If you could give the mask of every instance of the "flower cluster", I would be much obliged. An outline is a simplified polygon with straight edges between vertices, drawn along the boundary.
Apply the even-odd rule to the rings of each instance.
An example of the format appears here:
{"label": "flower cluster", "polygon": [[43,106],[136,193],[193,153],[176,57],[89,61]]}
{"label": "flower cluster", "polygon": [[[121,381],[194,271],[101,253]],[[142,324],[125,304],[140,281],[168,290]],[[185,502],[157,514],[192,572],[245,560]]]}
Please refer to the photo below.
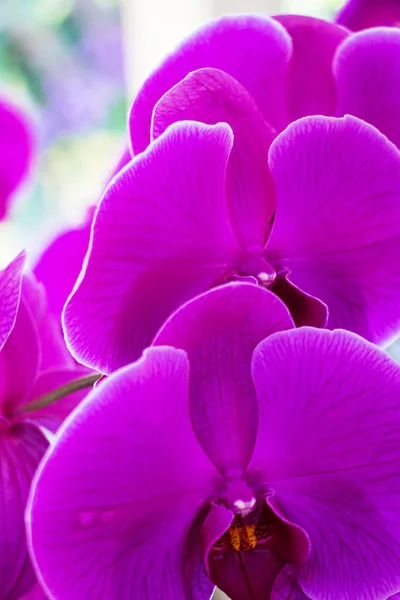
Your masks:
{"label": "flower cluster", "polygon": [[[45,289],[25,267],[26,253],[22,252],[6,268],[0,271],[0,504],[0,518],[2,533],[0,544],[0,599],[5,600],[44,600],[44,593],[38,584],[27,549],[24,515],[32,478],[55,433],[65,418],[80,402],[98,375],[94,375],[74,359],[66,347],[59,321],[49,311]],[[0,107],[0,219],[8,217],[11,201],[20,185],[26,180],[31,166],[35,136],[28,117],[7,99],[1,99]]]}
{"label": "flower cluster", "polygon": [[[135,97],[129,116],[130,148],[119,162],[101,200],[80,230],[67,232],[43,253],[34,275],[25,270],[23,253],[0,273],[0,399],[1,489],[0,600],[209,600],[216,586],[234,600],[393,600],[400,597],[400,367],[382,348],[400,334],[400,32],[390,27],[363,28],[363,3],[350,1],[334,23],[298,16],[237,16],[218,19],[191,35],[152,73]],[[395,24],[389,1],[371,24]]]}

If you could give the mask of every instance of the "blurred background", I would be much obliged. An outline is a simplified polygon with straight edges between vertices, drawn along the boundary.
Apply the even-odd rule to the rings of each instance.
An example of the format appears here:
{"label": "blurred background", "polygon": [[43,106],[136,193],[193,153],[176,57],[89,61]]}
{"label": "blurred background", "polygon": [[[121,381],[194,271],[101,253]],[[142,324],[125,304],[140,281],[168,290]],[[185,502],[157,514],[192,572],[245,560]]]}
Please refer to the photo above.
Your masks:
{"label": "blurred background", "polygon": [[33,253],[40,251],[44,243],[59,230],[81,220],[87,205],[95,201],[123,143],[127,103],[123,67],[121,36],[121,17],[118,2],[110,0],[0,0],[0,77],[2,92],[28,111],[33,118],[39,151],[32,169],[30,180],[21,190],[9,220],[0,226],[0,260],[7,263],[23,246]]}
{"label": "blurred background", "polygon": [[136,87],[163,54],[200,23],[223,12],[246,12],[261,10],[267,13],[293,12],[330,17],[341,4],[334,0],[170,0],[165,3],[161,0],[0,0],[0,80],[3,92],[31,114],[36,132],[38,151],[28,182],[20,189],[8,220],[0,225],[0,261],[3,266],[25,246],[33,258],[60,231],[81,222],[87,207],[98,200],[104,185],[124,146],[127,109]]}

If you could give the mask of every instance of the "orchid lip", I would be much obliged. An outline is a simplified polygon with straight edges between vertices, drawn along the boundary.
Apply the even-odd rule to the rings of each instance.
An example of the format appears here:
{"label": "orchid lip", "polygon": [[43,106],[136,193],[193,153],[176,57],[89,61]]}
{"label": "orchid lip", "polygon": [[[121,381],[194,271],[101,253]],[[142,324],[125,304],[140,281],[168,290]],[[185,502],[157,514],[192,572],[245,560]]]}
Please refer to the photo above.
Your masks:
{"label": "orchid lip", "polygon": [[[277,508],[272,493],[261,496],[253,491],[252,487],[247,484],[243,475],[237,474],[226,480],[226,487],[225,496],[218,505],[213,504],[207,520],[206,533],[207,542],[205,546],[207,561],[221,558],[232,552],[240,553],[244,551],[255,550],[264,550],[272,553],[282,563],[301,563],[308,558],[309,552],[307,535],[304,531],[305,545],[298,543],[299,530],[297,526],[287,521]],[[209,526],[215,517],[210,520],[217,506],[221,515],[217,518],[218,526]],[[294,551],[294,546],[298,546],[299,552]]]}
{"label": "orchid lip", "polygon": [[[299,528],[274,510],[265,496],[252,496],[256,505],[250,512],[249,495],[242,496],[246,490],[251,494],[251,490],[243,480],[235,479],[234,488],[228,484],[229,492],[237,491],[240,495],[234,498],[228,496],[223,504],[212,504],[202,527],[205,571],[212,582],[231,597],[235,597],[235,589],[231,584],[231,578],[229,574],[236,573],[235,577],[242,581],[241,585],[246,589],[248,598],[268,597],[276,577],[286,564],[302,564],[309,556],[307,535],[303,530],[299,538]],[[244,512],[233,512],[234,507],[244,510]],[[244,497],[245,501],[240,500]]]}
{"label": "orchid lip", "polygon": [[220,555],[224,555],[229,552],[240,552],[261,549],[269,549],[273,543],[275,534],[275,529],[272,520],[267,518],[264,510],[256,510],[254,514],[248,513],[246,519],[240,514],[236,515],[227,531],[216,541],[211,550],[211,555],[217,558]]}

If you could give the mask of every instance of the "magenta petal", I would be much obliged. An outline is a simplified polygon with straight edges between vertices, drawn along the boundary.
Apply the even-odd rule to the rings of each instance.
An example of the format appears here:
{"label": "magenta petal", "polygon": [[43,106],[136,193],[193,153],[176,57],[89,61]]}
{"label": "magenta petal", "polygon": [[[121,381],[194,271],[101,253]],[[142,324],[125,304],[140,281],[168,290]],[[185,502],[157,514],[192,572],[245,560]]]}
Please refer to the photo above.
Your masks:
{"label": "magenta petal", "polygon": [[2,372],[5,384],[0,410],[4,416],[11,417],[17,405],[28,399],[38,373],[41,359],[40,341],[37,328],[29,306],[22,295],[15,324],[0,354],[0,368]]}
{"label": "magenta petal", "polygon": [[2,349],[15,323],[20,299],[22,275],[26,259],[26,252],[21,252],[7,267],[0,272],[0,350]]}
{"label": "magenta petal", "polygon": [[274,187],[268,167],[268,150],[276,134],[264,120],[263,116],[252,98],[244,88],[229,75],[216,69],[201,69],[190,74],[163,96],[154,109],[152,126],[154,138],[162,134],[168,126],[177,121],[192,120],[212,124],[226,121],[232,129],[234,136],[234,142],[228,163],[227,176],[227,190],[229,214],[234,231],[243,248],[247,250],[258,250],[263,248],[270,231],[272,217],[275,210],[275,194]]}
{"label": "magenta petal", "polygon": [[390,139],[395,144],[400,148],[400,32],[396,29],[381,28],[370,30],[355,34],[347,39],[338,50],[335,60],[334,69],[338,90],[338,102],[337,115],[352,114],[372,124]]}
{"label": "magenta petal", "polygon": [[88,249],[89,243],[92,215],[91,213],[86,222],[81,227],[67,231],[56,238],[41,255],[34,268],[35,275],[39,281],[43,283],[46,289],[48,301],[48,310],[59,320],[61,320],[61,314],[65,304],[77,280],[82,267],[84,258]]}
{"label": "magenta petal", "polygon": [[311,543],[311,554],[304,564],[297,567],[299,583],[307,596],[328,600],[364,600],[368,598],[383,600],[400,588],[400,524],[398,516],[400,491],[400,368],[388,355],[359,337],[347,332],[301,328],[272,336],[261,342],[254,352],[252,369],[259,405],[259,433],[249,471],[264,475],[265,485],[275,493],[275,499],[283,514],[307,532]]}
{"label": "magenta petal", "polygon": [[304,292],[297,287],[291,282],[289,273],[281,272],[276,278],[273,284],[272,290],[285,304],[288,308],[296,326],[298,327],[306,325],[316,327],[326,327],[328,316],[327,306],[317,298]]}
{"label": "magenta petal", "polygon": [[[28,508],[28,532],[32,553],[42,582],[56,600],[70,600],[74,598],[118,600],[155,600],[187,600],[186,588],[195,572],[208,588],[208,596],[193,593],[194,600],[207,600],[213,587],[205,579],[199,539],[191,539],[189,533],[193,522],[215,490],[219,475],[202,451],[193,433],[189,412],[188,389],[189,363],[184,352],[168,348],[153,348],[146,351],[142,359],[112,375],[92,392],[61,430],[36,479]],[[198,552],[197,565],[191,565],[190,573],[184,569],[189,546],[191,554]]]}
{"label": "magenta petal", "polygon": [[39,585],[35,585],[30,591],[27,595],[23,596],[24,597],[20,600],[48,600],[49,597],[45,595],[44,591],[43,590]]}
{"label": "magenta petal", "polygon": [[396,332],[400,324],[398,293],[400,286],[400,154],[388,140],[371,126],[350,116],[340,119],[320,117],[305,118],[293,124],[275,140],[271,148],[270,165],[277,191],[277,208],[273,229],[267,247],[267,257],[278,269],[291,271],[290,278],[297,287],[322,300],[328,307],[329,315],[328,327],[349,329],[374,342],[384,342]]}
{"label": "magenta petal", "polygon": [[213,580],[219,588],[225,592],[231,600],[237,600],[270,599],[271,590],[275,578],[282,568],[282,564],[271,552],[264,550],[239,553],[235,552],[228,553],[224,557],[213,563],[213,568],[211,572]]}
{"label": "magenta petal", "polygon": [[337,100],[336,86],[332,71],[332,63],[335,52],[338,46],[349,34],[344,29],[333,23],[310,17],[295,15],[280,15],[275,17],[286,29],[292,38],[293,46],[293,53],[289,68],[287,82],[287,104],[288,118],[292,121],[304,116],[319,114],[326,115],[333,115],[335,111]]}
{"label": "magenta petal", "polygon": [[201,532],[202,544],[204,552],[204,557],[205,569],[209,575],[209,555],[212,550],[213,545],[218,541],[229,528],[231,525],[235,515],[232,511],[222,504],[219,504],[212,502],[209,510],[205,517],[201,527]]}
{"label": "magenta petal", "polygon": [[47,447],[47,442],[35,426],[24,424],[19,424],[6,431],[2,431],[0,437],[1,466],[0,473],[0,519],[1,525],[0,548],[0,583],[1,597],[7,600],[18,600],[31,589],[35,581],[34,575],[28,555],[25,536],[24,512],[32,477]]}
{"label": "magenta petal", "polygon": [[208,292],[188,303],[173,315],[157,336],[154,343],[158,345],[169,345],[184,349],[188,353],[190,364],[190,407],[193,426],[201,446],[222,474],[227,476],[244,472],[251,457],[257,432],[257,402],[250,372],[251,357],[255,346],[268,335],[295,326],[286,307],[275,295],[260,287],[245,283],[231,283]]}
{"label": "magenta petal", "polygon": [[39,283],[32,274],[26,273],[22,279],[21,303],[25,303],[29,309],[38,335],[40,348],[40,373],[52,369],[57,369],[74,368],[76,363],[67,349],[61,328],[61,325],[54,315],[49,312],[46,291],[43,284]]}
{"label": "magenta petal", "polygon": [[383,26],[390,26],[397,27],[400,20],[400,3],[396,0],[348,0],[344,6],[337,15],[336,20],[339,24],[343,25],[354,31],[372,27]]}
{"label": "magenta petal", "polygon": [[273,587],[270,600],[310,600],[309,597],[304,594],[297,581],[297,577],[296,568],[292,566],[286,566],[279,574],[276,578]]}
{"label": "magenta petal", "polygon": [[212,126],[191,122],[183,122],[172,126],[143,153],[134,159],[109,186],[99,207],[94,226],[90,252],[84,275],[66,307],[64,315],[67,339],[77,358],[83,363],[107,373],[138,358],[145,347],[149,345],[160,326],[182,303],[213,285],[236,260],[240,249],[230,227],[225,196],[225,182],[226,168],[232,144],[232,132],[226,124]]}
{"label": "magenta petal", "polygon": [[8,212],[10,197],[27,174],[29,166],[31,161],[33,149],[33,136],[26,118],[16,107],[9,104],[3,97],[0,102],[0,219],[4,218]]}
{"label": "magenta petal", "polygon": [[154,107],[163,95],[192,71],[207,67],[219,69],[229,74],[241,84],[253,98],[267,121],[278,130],[283,129],[288,121],[285,112],[285,80],[288,63],[291,55],[291,39],[284,29],[275,21],[263,16],[226,16],[212,22],[201,28],[181,43],[175,51],[154,71],[141,88],[133,103],[130,115],[131,142],[135,154],[142,152],[150,143],[151,120]]}

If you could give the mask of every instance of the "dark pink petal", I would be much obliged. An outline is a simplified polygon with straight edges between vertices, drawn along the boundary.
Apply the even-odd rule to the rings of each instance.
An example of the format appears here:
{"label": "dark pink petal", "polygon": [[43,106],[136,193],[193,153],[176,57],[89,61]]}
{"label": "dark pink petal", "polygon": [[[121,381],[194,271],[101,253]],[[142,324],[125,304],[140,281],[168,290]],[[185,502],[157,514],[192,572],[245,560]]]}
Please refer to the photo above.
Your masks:
{"label": "dark pink petal", "polygon": [[[79,404],[89,392],[91,388],[89,387],[70,394],[40,409],[26,414],[25,417],[30,421],[44,427],[52,432],[56,431],[65,419]],[[77,368],[71,369],[49,371],[40,375],[36,380],[29,400],[33,401],[65,385],[88,375],[89,371],[83,368]]]}
{"label": "dark pink petal", "polygon": [[388,140],[371,126],[349,115],[343,119],[316,117],[303,119],[293,124],[276,139],[271,148],[270,165],[277,191],[277,209],[273,228],[267,248],[267,258],[277,268],[290,271],[290,278],[299,288],[323,301],[328,307],[330,328],[340,327],[354,331],[375,342],[384,342],[396,332],[400,324],[398,297],[400,286],[400,154]]}
{"label": "dark pink petal", "polygon": [[400,495],[400,368],[387,354],[350,332],[302,328],[271,336],[259,344],[253,355],[252,373],[259,404],[259,428],[256,446],[248,472],[257,473],[284,515],[306,531],[311,541],[311,554],[304,564],[297,567],[299,585],[308,596],[328,600],[364,600],[368,598],[383,600],[400,588],[400,520],[398,510]]}
{"label": "dark pink petal", "polygon": [[25,536],[24,513],[29,491],[31,480],[48,444],[44,437],[35,426],[21,423],[7,430],[3,429],[0,436],[1,467],[0,472],[0,521],[1,525],[0,548],[0,583],[1,597],[7,600],[18,600],[31,589],[35,582],[35,578],[28,555]]}
{"label": "dark pink petal", "polygon": [[31,311],[25,299],[21,297],[15,324],[0,354],[0,369],[3,377],[3,390],[0,409],[3,416],[12,417],[16,407],[24,401],[28,399],[32,389],[39,370],[41,356],[40,341],[37,328]]}
{"label": "dark pink petal", "polygon": [[341,9],[336,18],[337,22],[355,31],[371,27],[384,26],[398,26],[400,19],[400,3],[396,0],[348,0],[344,7]]}
{"label": "dark pink petal", "polygon": [[59,369],[74,368],[76,363],[67,349],[62,332],[60,323],[56,318],[49,310],[46,291],[42,283],[39,283],[31,273],[26,273],[22,279],[21,303],[25,303],[31,314],[39,338],[40,352],[40,360],[39,371],[44,372],[50,369]]}
{"label": "dark pink petal", "polygon": [[33,136],[26,117],[15,107],[2,98],[0,102],[0,219],[4,218],[8,213],[10,197],[27,174],[31,160],[33,151]]}
{"label": "dark pink petal", "polygon": [[49,597],[45,595],[45,594],[42,588],[37,584],[31,590],[27,595],[23,596],[24,597],[20,600],[48,600]]}
{"label": "dark pink petal", "polygon": [[[56,600],[70,600],[74,598],[118,600],[152,600],[159,598],[165,600],[207,600],[213,587],[206,581],[202,565],[200,538],[191,538],[192,524],[220,483],[218,473],[203,453],[193,433],[190,419],[188,393],[189,363],[184,352],[168,348],[153,348],[146,351],[142,359],[112,375],[92,392],[61,431],[34,484],[28,511],[28,533],[33,556],[42,581]],[[209,593],[188,594],[186,586],[194,585],[192,576],[200,578],[195,582]],[[198,561],[186,571],[187,564],[195,553]]]}
{"label": "dark pink petal", "polygon": [[239,15],[223,17],[204,26],[181,43],[175,51],[154,71],[141,88],[134,101],[130,115],[130,126],[132,147],[135,154],[143,151],[148,145],[150,141],[151,122],[154,106],[163,95],[192,71],[208,67],[219,69],[226,72],[239,82],[253,98],[269,124],[278,130],[283,129],[288,121],[285,112],[285,77],[291,54],[291,39],[284,29],[275,21],[263,16],[251,16]]}
{"label": "dark pink petal", "polygon": [[310,17],[295,15],[280,15],[275,17],[286,29],[292,38],[293,46],[293,53],[288,71],[286,104],[289,120],[292,121],[304,116],[317,114],[328,115],[333,115],[335,111],[337,100],[336,86],[332,71],[332,63],[335,52],[338,46],[348,35],[345,29],[333,23]]}
{"label": "dark pink petal", "polygon": [[263,288],[247,283],[231,283],[208,292],[188,303],[173,315],[158,334],[154,343],[158,345],[168,345],[184,349],[188,354],[191,368],[190,375],[190,407],[192,423],[200,444],[210,459],[225,476],[237,475],[245,471],[253,450],[257,431],[257,402],[250,372],[251,355],[256,345],[268,335],[294,326],[288,310],[276,296]]}
{"label": "dark pink petal", "polygon": [[338,50],[334,64],[334,70],[338,91],[338,100],[337,115],[352,114],[372,124],[384,134],[395,144],[400,148],[400,31],[396,29],[378,28],[355,34],[347,39]]}
{"label": "dark pink petal", "polygon": [[224,557],[213,563],[212,577],[217,586],[227,594],[230,600],[237,600],[270,599],[270,595],[274,580],[276,576],[282,568],[282,564],[271,552],[265,551],[249,551],[244,553],[233,552],[228,553]]}
{"label": "dark pink petal", "polygon": [[291,282],[289,273],[282,272],[277,275],[272,287],[272,290],[285,304],[288,308],[296,326],[298,327],[306,325],[317,327],[325,327],[328,319],[328,313],[327,306],[317,298],[304,292],[297,287]]}
{"label": "dark pink petal", "polygon": [[275,192],[268,166],[268,151],[275,134],[264,118],[251,96],[235,79],[220,70],[207,68],[192,73],[166,93],[156,105],[153,115],[152,129],[154,138],[162,134],[168,126],[177,121],[188,120],[200,121],[211,125],[221,122],[229,123],[234,135],[234,142],[228,164],[226,185],[230,218],[236,236],[245,250],[262,250],[270,232],[272,216],[275,210]]}
{"label": "dark pink petal", "polygon": [[310,600],[308,596],[305,595],[298,584],[297,579],[296,567],[290,566],[286,566],[279,574],[276,578],[272,591],[270,600]]}
{"label": "dark pink petal", "polygon": [[48,310],[55,316],[58,321],[61,320],[61,314],[68,297],[72,291],[83,265],[83,261],[89,245],[90,234],[93,210],[86,221],[81,227],[67,231],[56,238],[45,250],[41,255],[34,268],[35,275],[39,281],[43,283],[46,289],[48,301]]}
{"label": "dark pink petal", "polygon": [[99,207],[94,226],[90,252],[84,275],[66,307],[65,322],[67,339],[77,358],[85,364],[107,373],[138,358],[145,347],[149,345],[160,326],[182,303],[213,285],[235,262],[240,250],[230,226],[225,197],[225,181],[226,167],[232,145],[232,132],[226,124],[211,126],[198,123],[183,122],[172,126],[142,154],[134,159],[109,186]]}
{"label": "dark pink petal", "polygon": [[25,252],[21,252],[6,268],[0,271],[0,350],[2,349],[15,323],[20,298],[22,273],[24,268],[26,257]]}

